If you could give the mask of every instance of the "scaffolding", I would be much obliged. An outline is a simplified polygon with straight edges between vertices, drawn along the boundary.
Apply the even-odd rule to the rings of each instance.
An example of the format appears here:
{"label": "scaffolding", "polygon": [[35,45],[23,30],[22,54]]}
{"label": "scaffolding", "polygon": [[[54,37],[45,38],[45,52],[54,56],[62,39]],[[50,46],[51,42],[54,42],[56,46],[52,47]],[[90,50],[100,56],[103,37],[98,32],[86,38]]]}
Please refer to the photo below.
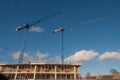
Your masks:
{"label": "scaffolding", "polygon": [[46,79],[50,80],[50,79],[54,80],[52,79],[80,79],[81,76],[80,75],[79,69],[81,65],[64,64],[3,64],[1,65],[0,63],[0,72],[4,74],[10,79],[18,80],[29,79],[37,80],[37,79],[41,80]]}

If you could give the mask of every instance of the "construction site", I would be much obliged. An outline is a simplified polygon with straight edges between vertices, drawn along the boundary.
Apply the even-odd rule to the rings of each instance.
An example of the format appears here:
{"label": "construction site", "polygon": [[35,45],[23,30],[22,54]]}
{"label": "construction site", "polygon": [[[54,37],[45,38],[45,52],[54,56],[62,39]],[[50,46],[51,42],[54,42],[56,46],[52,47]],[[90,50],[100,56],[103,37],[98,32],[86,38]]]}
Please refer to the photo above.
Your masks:
{"label": "construction site", "polygon": [[54,64],[54,63],[49,64],[47,63],[33,63],[31,62],[27,63],[23,63],[24,59],[24,56],[23,58],[25,51],[26,47],[27,37],[29,30],[32,26],[37,24],[49,18],[57,15],[61,13],[59,12],[52,14],[47,16],[43,18],[42,19],[30,24],[26,23],[21,27],[16,28],[16,32],[18,32],[25,29],[24,37],[23,41],[23,45],[22,50],[21,50],[19,55],[18,62],[14,64],[0,64],[0,73],[4,74],[5,76],[11,80],[24,80],[22,79],[29,80],[42,80],[46,79],[44,80],[50,79],[54,80],[55,78],[55,80],[68,79],[72,80],[72,79],[74,80],[79,79],[81,78],[80,73],[80,69],[79,69],[81,65],[79,64],[65,64],[64,61],[64,36],[63,32],[64,34],[64,29],[63,27],[61,28],[56,29],[52,31],[52,33],[61,32],[61,58],[60,56],[61,60],[61,63]]}
{"label": "construction site", "polygon": [[[10,64],[0,64],[0,73],[5,75],[5,76],[11,80],[103,80],[110,79],[108,80],[120,79],[120,74],[105,75],[90,75],[86,77],[82,77],[80,73],[80,67],[83,65],[79,64],[68,64],[64,63],[64,27],[59,28],[52,31],[53,33],[60,32],[61,32],[61,58],[60,56],[61,60],[60,63],[45,63],[35,62],[31,62],[23,63],[24,59],[23,60],[24,56],[23,58],[25,52],[26,46],[26,41],[28,32],[30,27],[41,22],[41,20],[39,20],[34,23],[32,23],[32,25],[26,23],[21,27],[16,28],[16,32],[20,31],[24,29],[26,30],[25,35],[24,33],[23,46],[18,59],[18,63]],[[54,15],[51,15],[46,17],[43,20],[48,18]],[[3,47],[5,48],[4,45]],[[53,14],[55,15],[57,14]],[[7,47],[6,49],[8,49]]]}
{"label": "construction site", "polygon": [[[74,0],[76,1],[70,0],[52,0],[54,1],[48,0],[34,0],[36,1],[31,0],[27,1],[28,0],[1,0],[1,16],[1,21],[0,34],[1,38],[0,43],[0,80],[5,80],[1,79],[1,75],[5,76],[9,80],[120,80],[120,70],[119,66],[120,56],[120,45],[119,47],[120,40],[119,36],[120,32],[120,25],[119,21],[120,17],[119,14],[120,2],[116,0],[117,1],[109,0],[111,1],[105,0]],[[110,69],[114,69],[113,73],[107,71]],[[39,24],[43,22],[40,26]],[[58,16],[58,18],[54,17]]]}
{"label": "construction site", "polygon": [[56,80],[67,79],[74,80],[79,79],[81,78],[80,74],[80,70],[79,69],[81,65],[64,64],[52,64],[36,63],[30,63],[28,64],[0,64],[0,72],[4,74],[6,76],[11,80],[19,80],[17,79],[22,80],[41,80],[45,79],[45,80],[49,79],[52,80],[56,79],[54,80],[58,79]]}

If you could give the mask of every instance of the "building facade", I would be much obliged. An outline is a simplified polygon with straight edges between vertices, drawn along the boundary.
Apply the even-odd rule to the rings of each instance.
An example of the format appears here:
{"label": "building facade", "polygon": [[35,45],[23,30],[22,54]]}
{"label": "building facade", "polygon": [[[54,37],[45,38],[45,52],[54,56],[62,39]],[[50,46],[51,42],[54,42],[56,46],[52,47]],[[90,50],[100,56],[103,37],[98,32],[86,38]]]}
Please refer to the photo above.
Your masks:
{"label": "building facade", "polygon": [[43,79],[47,80],[52,79],[50,80],[55,80],[68,79],[72,80],[72,79],[74,80],[79,79],[81,78],[80,73],[80,66],[82,65],[70,64],[52,64],[36,63],[31,63],[27,64],[0,64],[0,73],[4,74],[5,75],[10,79],[17,80],[25,80],[23,79],[30,80],[45,80]]}

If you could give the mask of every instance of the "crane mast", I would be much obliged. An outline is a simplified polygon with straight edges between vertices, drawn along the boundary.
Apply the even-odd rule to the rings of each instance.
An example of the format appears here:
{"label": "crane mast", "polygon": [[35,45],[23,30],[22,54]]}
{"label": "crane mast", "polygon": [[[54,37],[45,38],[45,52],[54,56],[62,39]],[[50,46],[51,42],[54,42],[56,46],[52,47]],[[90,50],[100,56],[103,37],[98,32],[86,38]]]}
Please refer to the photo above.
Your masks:
{"label": "crane mast", "polygon": [[63,27],[52,31],[53,33],[60,32],[61,32],[61,64],[64,64],[64,28]]}
{"label": "crane mast", "polygon": [[22,63],[23,62],[23,58],[26,46],[26,42],[28,33],[28,28],[24,34],[24,36],[23,47],[21,51],[19,56],[18,63]]}

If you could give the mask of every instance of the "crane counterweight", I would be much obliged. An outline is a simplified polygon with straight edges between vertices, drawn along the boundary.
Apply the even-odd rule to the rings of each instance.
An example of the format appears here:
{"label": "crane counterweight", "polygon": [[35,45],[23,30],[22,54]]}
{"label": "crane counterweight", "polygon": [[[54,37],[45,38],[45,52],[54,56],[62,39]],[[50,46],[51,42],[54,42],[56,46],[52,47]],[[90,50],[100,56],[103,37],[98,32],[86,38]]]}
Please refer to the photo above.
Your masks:
{"label": "crane counterweight", "polygon": [[25,24],[23,25],[25,26],[16,28],[16,32],[17,32],[23,29],[29,29],[30,25],[29,27],[29,24]]}

